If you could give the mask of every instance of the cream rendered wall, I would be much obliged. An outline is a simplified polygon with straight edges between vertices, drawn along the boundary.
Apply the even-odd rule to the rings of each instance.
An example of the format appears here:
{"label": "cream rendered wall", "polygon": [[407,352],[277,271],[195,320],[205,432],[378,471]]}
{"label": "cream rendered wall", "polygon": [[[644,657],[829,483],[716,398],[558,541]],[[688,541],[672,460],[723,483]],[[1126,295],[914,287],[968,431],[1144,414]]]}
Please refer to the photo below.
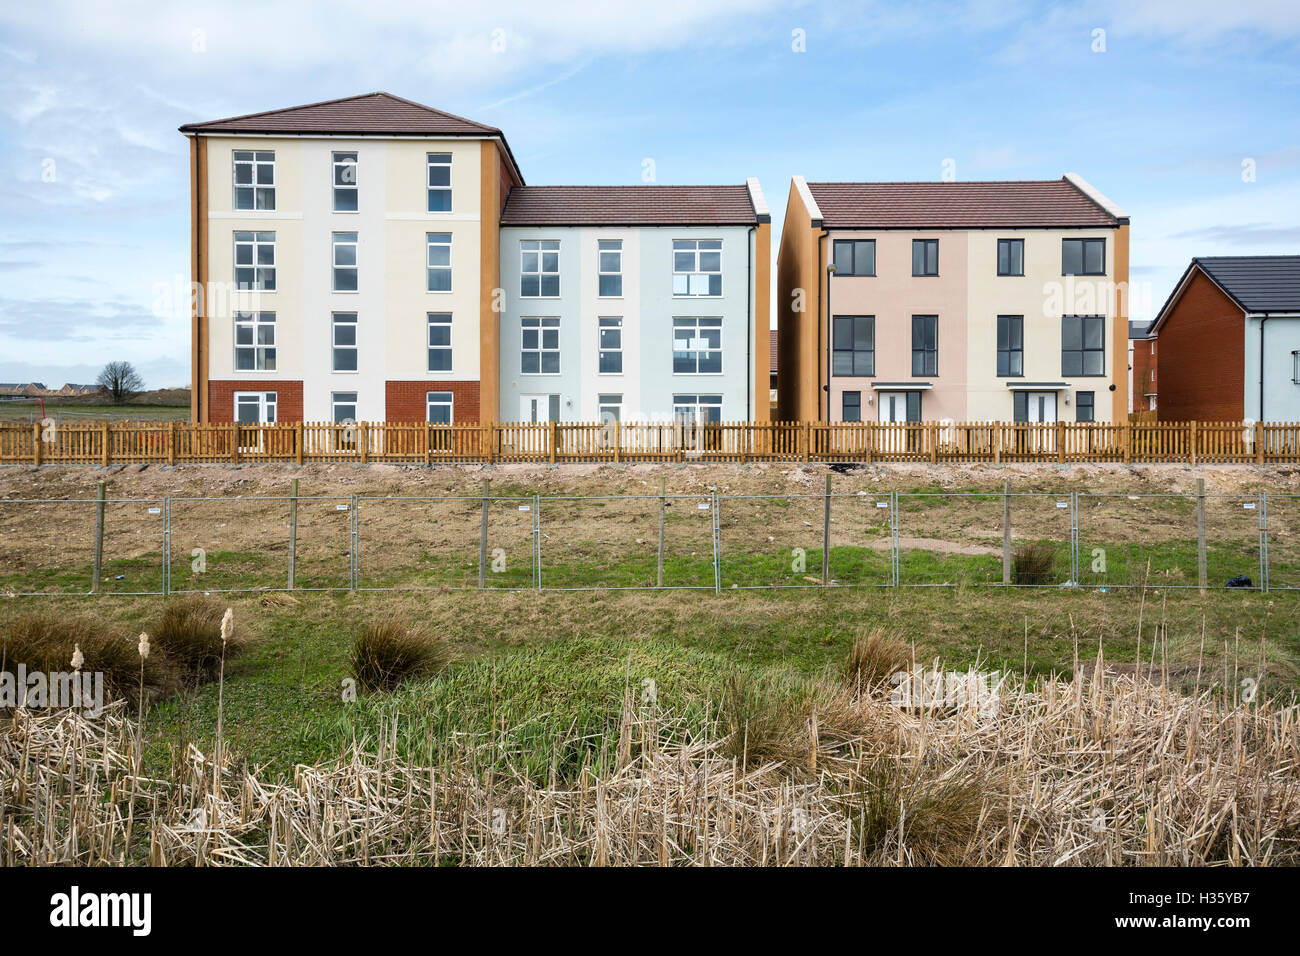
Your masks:
{"label": "cream rendered wall", "polygon": [[[480,373],[479,336],[480,267],[480,141],[391,140],[387,142],[386,182],[387,376],[389,380],[477,381]],[[452,212],[436,213],[426,212],[426,153],[445,152],[452,154]],[[426,341],[426,313],[449,311],[452,315],[452,372],[427,372]],[[426,288],[426,233],[452,233],[452,291],[432,294]]]}
{"label": "cream rendered wall", "polygon": [[[1113,303],[1115,229],[1088,230],[983,230],[966,233],[968,251],[967,314],[968,318],[967,359],[968,417],[973,421],[1013,420],[1013,397],[1008,382],[1067,382],[1070,388],[1058,395],[1057,415],[1060,420],[1075,421],[1075,391],[1080,390],[1095,392],[1095,421],[1112,421],[1112,376],[1116,364],[1125,362],[1127,342],[1114,342],[1112,321],[1105,321],[1105,377],[1063,377],[1061,373],[1061,314],[1112,315]],[[997,377],[997,315],[1024,315],[1024,375],[1018,378]],[[1106,238],[1105,277],[1061,276],[1063,238]],[[999,239],[1024,239],[1024,277],[997,276],[997,243]],[[1071,405],[1063,404],[1068,394]]]}
{"label": "cream rendered wall", "polygon": [[[209,186],[208,348],[210,380],[239,379],[297,380],[303,378],[303,305],[302,142],[262,137],[241,138],[213,136],[207,143],[207,179]],[[233,152],[237,150],[269,150],[276,152],[276,209],[272,211],[237,211],[233,209]],[[233,312],[247,310],[276,312],[277,336],[277,370],[264,372],[234,370]],[[234,233],[238,231],[274,231],[276,235],[276,292],[234,294]]]}
{"label": "cream rendered wall", "polygon": [[[623,395],[623,420],[628,421],[643,419],[644,402],[641,392],[640,351],[642,347],[641,280],[639,265],[641,260],[640,229],[623,227],[593,228],[581,229],[579,243],[582,265],[592,265],[580,272],[580,320],[578,324],[581,361],[580,407],[577,416],[582,421],[599,421],[598,396],[604,392]],[[623,295],[618,298],[599,298],[598,255],[599,240],[622,240]],[[599,374],[599,317],[622,316],[623,374]]]}

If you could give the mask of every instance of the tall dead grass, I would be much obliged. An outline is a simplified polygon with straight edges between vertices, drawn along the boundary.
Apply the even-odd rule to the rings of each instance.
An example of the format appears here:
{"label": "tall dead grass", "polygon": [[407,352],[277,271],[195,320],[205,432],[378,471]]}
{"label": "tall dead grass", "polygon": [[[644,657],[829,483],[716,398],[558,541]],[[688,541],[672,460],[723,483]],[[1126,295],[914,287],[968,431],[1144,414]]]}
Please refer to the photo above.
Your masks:
{"label": "tall dead grass", "polygon": [[268,783],[227,753],[217,760],[193,746],[174,754],[170,774],[146,776],[139,765],[138,726],[120,705],[93,722],[72,712],[18,713],[0,737],[0,864],[189,864],[816,865],[1263,865],[1300,863],[1299,733],[1296,709],[1179,694],[1136,676],[1096,674],[1066,681],[1002,682],[997,713],[966,706],[905,709],[837,685],[804,696],[776,734],[767,760],[736,755],[734,719],[719,715],[705,734],[688,734],[680,717],[626,699],[609,770],[540,786],[532,776],[482,758],[498,742],[468,736],[432,767],[413,763],[397,753],[398,717],[375,739],[357,742],[336,761],[298,768],[291,784]]}

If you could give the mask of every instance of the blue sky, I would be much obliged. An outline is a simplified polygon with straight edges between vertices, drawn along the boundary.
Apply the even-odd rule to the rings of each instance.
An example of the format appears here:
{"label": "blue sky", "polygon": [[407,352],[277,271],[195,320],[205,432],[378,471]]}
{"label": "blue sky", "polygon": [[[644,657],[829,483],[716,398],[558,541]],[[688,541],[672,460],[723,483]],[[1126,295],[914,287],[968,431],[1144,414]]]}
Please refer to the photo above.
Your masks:
{"label": "blue sky", "polygon": [[1157,309],[1192,255],[1300,252],[1300,3],[1117,0],[1071,4],[1016,2],[783,4],[742,0],[663,0],[654,4],[530,3],[148,3],[48,1],[0,11],[0,287],[0,381],[90,381],[109,359],[132,360],[152,387],[188,384],[189,326],[185,304],[159,292],[188,281],[188,159],[181,124],[382,89],[503,128],[529,183],[641,183],[644,159],[652,159],[659,183],[734,183],[760,176],[779,230],[791,174],[818,180],[937,180],[949,159],[961,180],[1054,178],[1076,171],[1132,214],[1134,318]]}

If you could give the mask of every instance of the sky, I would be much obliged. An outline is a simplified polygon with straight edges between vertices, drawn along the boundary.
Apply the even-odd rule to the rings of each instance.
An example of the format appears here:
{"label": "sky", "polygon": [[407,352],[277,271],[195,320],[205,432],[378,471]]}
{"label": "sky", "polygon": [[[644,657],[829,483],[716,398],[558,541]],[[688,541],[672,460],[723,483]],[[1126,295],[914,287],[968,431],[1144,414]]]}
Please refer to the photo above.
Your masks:
{"label": "sky", "polygon": [[1076,171],[1131,215],[1132,318],[1151,318],[1194,255],[1300,253],[1300,4],[1292,0],[1099,0],[1083,3],[992,2],[776,3],[759,0],[658,0],[654,3],[535,2],[521,3],[281,2],[153,3],[46,0],[0,10],[0,315],[0,381],[92,382],[106,360],[129,360],[152,388],[189,384],[189,211],[188,144],[178,125],[382,90],[502,128],[529,184],[636,184],[651,165],[658,184],[738,183],[757,175],[772,207],[775,251],[792,174],[814,181],[940,180],[948,169],[960,180],[1051,179]]}

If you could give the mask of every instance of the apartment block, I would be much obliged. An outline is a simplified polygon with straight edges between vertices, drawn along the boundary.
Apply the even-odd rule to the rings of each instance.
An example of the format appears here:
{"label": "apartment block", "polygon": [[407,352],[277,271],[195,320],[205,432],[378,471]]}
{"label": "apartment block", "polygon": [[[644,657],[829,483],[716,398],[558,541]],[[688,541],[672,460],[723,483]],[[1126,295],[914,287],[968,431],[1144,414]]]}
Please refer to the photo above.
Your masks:
{"label": "apartment block", "polygon": [[734,186],[524,186],[512,190],[502,216],[501,258],[506,307],[501,319],[501,406],[504,414],[522,421],[735,421],[768,419],[766,398],[770,257],[770,216],[757,180]]}
{"label": "apartment block", "polygon": [[705,420],[765,418],[768,339],[770,220],[757,180],[741,186],[528,187],[501,130],[385,93],[373,94],[183,126],[191,145],[193,278],[198,289],[192,319],[194,421],[410,421],[451,422],[699,416]]}
{"label": "apartment block", "polygon": [[858,421],[1121,421],[1127,414],[1128,215],[1077,175],[1068,174],[1060,180],[1027,182],[911,183],[809,183],[797,176],[792,182],[778,257],[777,306],[781,374],[778,386],[778,417],[789,420]]}

